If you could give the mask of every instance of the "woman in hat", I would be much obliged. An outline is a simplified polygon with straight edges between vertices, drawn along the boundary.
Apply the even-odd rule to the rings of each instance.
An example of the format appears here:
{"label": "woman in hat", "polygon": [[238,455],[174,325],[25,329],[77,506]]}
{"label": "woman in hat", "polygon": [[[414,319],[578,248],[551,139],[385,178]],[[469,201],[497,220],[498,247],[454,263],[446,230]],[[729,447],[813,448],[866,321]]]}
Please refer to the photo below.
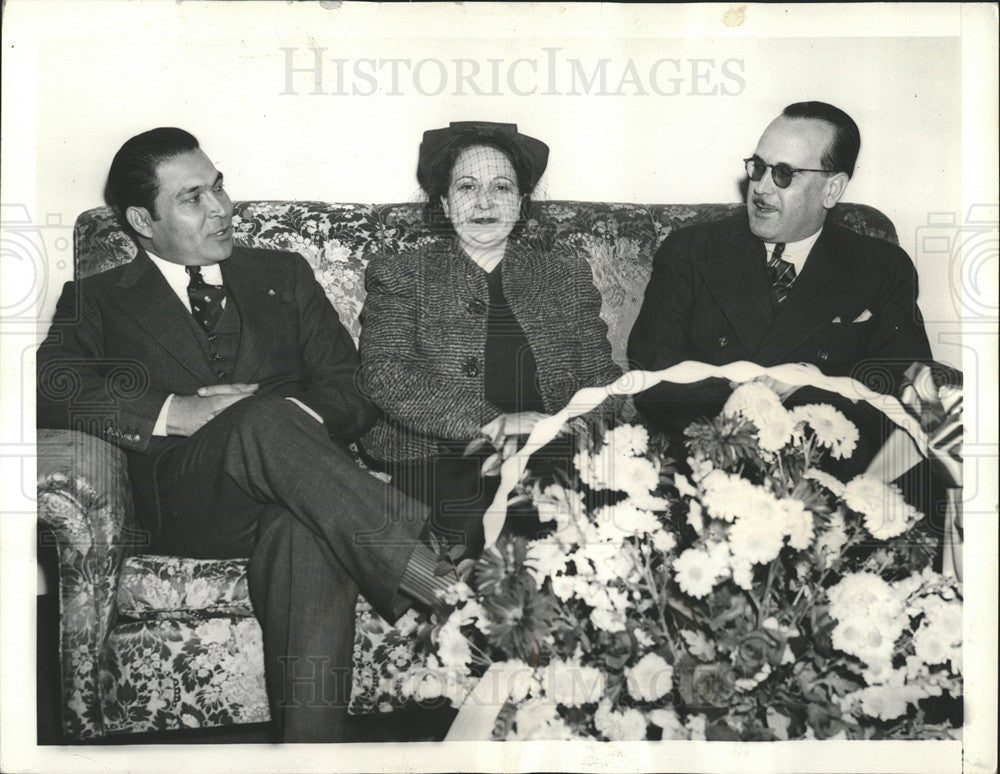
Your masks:
{"label": "woman in hat", "polygon": [[[441,237],[405,254],[374,258],[368,266],[361,341],[362,377],[367,395],[384,410],[384,419],[364,438],[365,451],[391,473],[397,488],[433,506],[432,528],[448,541],[464,543],[467,555],[477,555],[483,544],[481,516],[497,491],[498,478],[480,476],[485,454],[463,455],[470,441],[483,434],[496,438],[525,436],[540,418],[563,408],[579,388],[609,384],[622,373],[612,361],[606,326],[599,316],[601,301],[585,258],[565,251],[540,252],[520,241],[532,193],[545,169],[549,150],[543,142],[518,132],[516,125],[465,121],[424,133],[419,155],[418,180],[428,199],[424,213],[427,230]],[[565,443],[558,466],[571,467],[572,448]],[[601,411],[610,415],[618,404],[608,400]]]}

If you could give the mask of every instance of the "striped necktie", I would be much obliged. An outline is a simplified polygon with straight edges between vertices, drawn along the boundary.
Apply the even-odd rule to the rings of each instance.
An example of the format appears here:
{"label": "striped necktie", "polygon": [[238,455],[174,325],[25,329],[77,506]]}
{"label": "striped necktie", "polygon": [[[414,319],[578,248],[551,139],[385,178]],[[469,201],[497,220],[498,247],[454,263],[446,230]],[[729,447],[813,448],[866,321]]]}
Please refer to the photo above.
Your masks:
{"label": "striped necktie", "polygon": [[779,303],[783,302],[787,296],[796,277],[795,265],[781,258],[785,248],[785,243],[776,243],[767,264],[769,276]]}

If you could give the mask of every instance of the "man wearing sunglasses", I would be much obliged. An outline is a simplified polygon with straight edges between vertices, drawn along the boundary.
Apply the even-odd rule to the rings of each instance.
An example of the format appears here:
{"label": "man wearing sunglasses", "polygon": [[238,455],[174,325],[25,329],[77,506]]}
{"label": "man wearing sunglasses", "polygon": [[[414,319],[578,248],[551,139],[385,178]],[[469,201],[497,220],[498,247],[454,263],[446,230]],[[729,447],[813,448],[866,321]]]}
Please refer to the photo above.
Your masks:
{"label": "man wearing sunglasses", "polygon": [[[860,132],[846,112],[823,102],[790,104],[766,129],[752,155],[743,161],[749,179],[745,212],[734,218],[678,230],[666,239],[654,257],[652,275],[629,342],[629,358],[634,367],[656,371],[689,359],[719,365],[746,360],[766,366],[803,362],[830,376],[851,376],[884,393],[894,393],[908,364],[932,358],[917,304],[917,278],[912,262],[900,247],[826,222],[829,211],[841,200],[852,174],[860,146]],[[682,431],[694,418],[717,415],[733,387],[723,379],[711,379],[692,385],[661,384],[637,397],[636,406],[646,418],[672,435],[675,457],[685,459]],[[874,412],[811,387],[798,388],[765,378],[787,406],[824,401],[839,406],[860,427],[862,438],[854,457],[836,471],[844,475],[862,471],[883,441],[880,420]]]}

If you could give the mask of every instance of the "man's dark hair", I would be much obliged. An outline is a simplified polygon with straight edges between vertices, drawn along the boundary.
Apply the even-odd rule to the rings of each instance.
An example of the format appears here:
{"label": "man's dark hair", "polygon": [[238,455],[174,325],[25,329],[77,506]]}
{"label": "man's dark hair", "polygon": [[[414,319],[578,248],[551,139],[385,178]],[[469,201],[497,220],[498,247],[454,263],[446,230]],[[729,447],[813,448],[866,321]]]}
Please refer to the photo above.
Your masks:
{"label": "man's dark hair", "polygon": [[861,143],[860,132],[854,120],[844,111],[830,104],[816,101],[792,103],[784,109],[783,114],[786,118],[820,120],[830,125],[834,131],[833,139],[823,155],[821,161],[823,167],[834,172],[845,172],[849,177],[853,176],[855,166]]}
{"label": "man's dark hair", "polygon": [[523,229],[531,206],[531,194],[538,181],[529,162],[516,143],[500,134],[485,137],[471,133],[456,138],[432,165],[425,176],[418,175],[420,184],[428,198],[424,208],[424,222],[429,231],[440,233],[453,233],[454,229],[449,219],[445,216],[441,199],[448,196],[453,168],[460,154],[469,147],[490,147],[500,151],[509,159],[515,171],[518,193],[522,197],[518,221],[514,226],[510,236],[516,238]]}
{"label": "man's dark hair", "polygon": [[159,192],[157,166],[181,154],[200,148],[197,139],[187,131],[172,127],[159,127],[137,135],[126,141],[116,154],[110,167],[107,189],[113,206],[117,209],[122,220],[127,225],[124,211],[133,206],[142,207],[148,210],[154,219],[158,217],[155,208],[155,201]]}

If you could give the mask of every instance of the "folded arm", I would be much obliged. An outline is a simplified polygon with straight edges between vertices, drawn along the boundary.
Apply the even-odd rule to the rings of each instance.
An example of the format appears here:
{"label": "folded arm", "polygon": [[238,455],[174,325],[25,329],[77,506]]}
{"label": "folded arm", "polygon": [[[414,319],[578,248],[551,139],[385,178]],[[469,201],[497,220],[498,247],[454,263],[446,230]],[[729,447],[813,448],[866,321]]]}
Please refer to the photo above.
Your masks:
{"label": "folded arm", "polygon": [[48,335],[39,347],[36,363],[37,420],[40,427],[82,430],[128,448],[145,452],[153,436],[153,430],[162,407],[169,393],[150,384],[149,372],[139,360],[117,356],[106,351],[102,317],[97,304],[85,294],[79,283],[69,282],[64,286]]}

